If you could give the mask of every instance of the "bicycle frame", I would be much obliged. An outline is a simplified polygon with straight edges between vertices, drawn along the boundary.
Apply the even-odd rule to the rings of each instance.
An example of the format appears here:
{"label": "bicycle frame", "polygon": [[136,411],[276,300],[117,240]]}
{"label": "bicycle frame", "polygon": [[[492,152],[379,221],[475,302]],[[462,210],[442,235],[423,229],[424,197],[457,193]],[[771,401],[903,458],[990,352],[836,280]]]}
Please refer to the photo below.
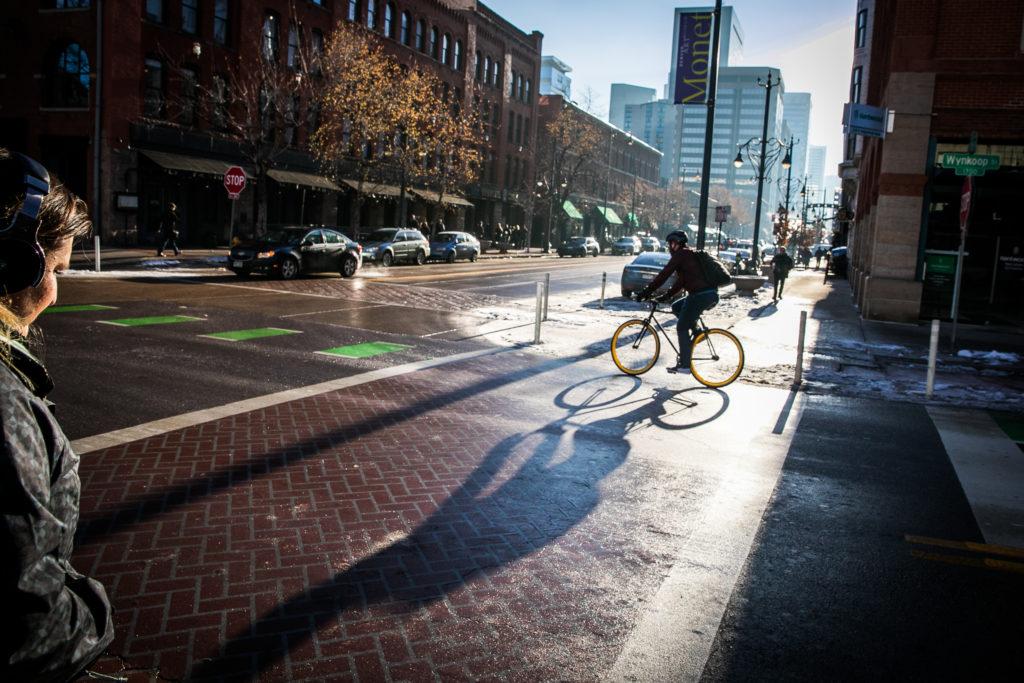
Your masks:
{"label": "bicycle frame", "polygon": [[[678,356],[680,352],[672,340],[672,334],[671,336],[654,316],[658,311],[659,301],[650,302],[651,308],[650,312],[645,321],[645,325],[637,339],[634,343],[634,348],[638,347],[644,336],[644,332],[651,323],[659,330],[676,354]],[[710,350],[712,360],[718,360],[718,356],[711,341],[710,335],[707,334],[709,329],[703,320],[702,316],[698,316],[697,321],[697,334],[694,339],[703,334]],[[696,360],[707,360],[707,358],[700,357]]]}

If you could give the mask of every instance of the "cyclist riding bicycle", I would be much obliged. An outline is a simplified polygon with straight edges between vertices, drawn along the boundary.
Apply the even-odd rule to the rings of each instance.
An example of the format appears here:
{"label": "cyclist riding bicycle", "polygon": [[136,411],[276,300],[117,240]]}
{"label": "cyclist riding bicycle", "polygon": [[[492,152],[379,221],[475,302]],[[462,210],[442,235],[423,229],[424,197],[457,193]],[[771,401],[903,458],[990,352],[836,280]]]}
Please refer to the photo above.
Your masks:
{"label": "cyclist riding bicycle", "polygon": [[[666,242],[672,257],[662,270],[638,295],[638,300],[650,299],[674,272],[677,276],[676,281],[667,293],[657,298],[664,302],[672,301],[672,311],[678,317],[677,330],[680,352],[675,366],[667,369],[671,373],[690,373],[691,350],[696,331],[696,322],[702,313],[718,304],[719,300],[717,289],[709,283],[703,272],[696,253],[687,247],[688,238],[685,232],[676,230],[667,235]],[[685,289],[688,295],[676,300],[676,294]]]}

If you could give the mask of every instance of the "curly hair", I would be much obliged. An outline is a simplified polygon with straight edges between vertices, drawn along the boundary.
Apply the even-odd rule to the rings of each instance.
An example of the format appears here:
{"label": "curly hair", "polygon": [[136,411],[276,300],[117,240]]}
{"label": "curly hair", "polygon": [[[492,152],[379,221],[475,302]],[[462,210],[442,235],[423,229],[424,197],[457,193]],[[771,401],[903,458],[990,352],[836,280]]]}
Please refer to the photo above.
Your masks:
{"label": "curly hair", "polygon": [[[49,192],[43,200],[38,217],[38,241],[45,254],[51,251],[68,239],[88,236],[93,228],[86,203],[69,190],[55,176],[51,175]],[[8,225],[24,200],[23,164],[5,148],[0,147],[0,225]],[[13,310],[9,296],[1,296],[0,301],[0,338],[9,339],[14,331],[23,327],[23,322]]]}

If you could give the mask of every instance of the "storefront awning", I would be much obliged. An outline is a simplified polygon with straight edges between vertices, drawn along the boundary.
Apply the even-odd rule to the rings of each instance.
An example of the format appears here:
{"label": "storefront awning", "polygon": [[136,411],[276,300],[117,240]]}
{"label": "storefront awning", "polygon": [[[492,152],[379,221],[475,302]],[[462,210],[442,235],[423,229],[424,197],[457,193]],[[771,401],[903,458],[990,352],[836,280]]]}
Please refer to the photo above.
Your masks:
{"label": "storefront awning", "polygon": [[329,179],[319,175],[301,172],[273,169],[268,172],[268,176],[279,183],[299,185],[325,190],[335,191],[339,191],[342,189]]}
{"label": "storefront awning", "polygon": [[567,215],[570,219],[579,220],[583,220],[584,217],[574,205],[569,200],[565,200],[563,204],[563,209]]}
{"label": "storefront awning", "polygon": [[635,226],[639,226],[639,220],[638,216],[634,213],[630,212],[628,215],[628,219],[631,225]]}
{"label": "storefront awning", "polygon": [[610,225],[621,225],[622,221],[613,209],[605,207],[596,207],[598,211]]}
{"label": "storefront awning", "polygon": [[[226,161],[162,152],[146,150],[139,150],[139,152],[163,168],[170,170],[211,175],[222,177],[229,168],[238,164]],[[250,180],[256,175],[252,169],[241,166]]]}
{"label": "storefront awning", "polygon": [[[362,191],[364,194],[381,195],[399,197],[401,193],[401,189],[396,186],[366,182],[362,182]],[[359,181],[345,179],[342,182],[355,190],[359,191],[360,187]]]}
{"label": "storefront awning", "polygon": [[[445,194],[441,203],[452,205],[459,206],[473,207],[473,204],[461,197],[449,194]],[[434,203],[438,203],[439,193],[430,190],[418,189],[412,189],[412,193],[419,196],[425,200]]]}

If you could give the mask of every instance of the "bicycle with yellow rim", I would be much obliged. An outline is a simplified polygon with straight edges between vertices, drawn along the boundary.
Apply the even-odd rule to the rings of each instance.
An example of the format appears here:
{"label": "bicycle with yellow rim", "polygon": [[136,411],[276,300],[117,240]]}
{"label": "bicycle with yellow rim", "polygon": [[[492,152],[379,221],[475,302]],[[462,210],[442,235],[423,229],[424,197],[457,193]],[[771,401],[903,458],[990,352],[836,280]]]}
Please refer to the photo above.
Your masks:
{"label": "bicycle with yellow rim", "polygon": [[[739,377],[743,369],[745,359],[743,346],[737,337],[725,329],[708,327],[699,316],[697,323],[697,333],[692,344],[690,367],[693,377],[706,387],[717,388],[729,385]],[[611,340],[611,355],[615,364],[622,373],[634,376],[644,374],[655,365],[660,355],[661,343],[658,331],[663,335],[671,348],[679,354],[671,336],[655,317],[660,301],[651,300],[649,313],[645,319],[637,318],[626,321],[617,328]]]}

